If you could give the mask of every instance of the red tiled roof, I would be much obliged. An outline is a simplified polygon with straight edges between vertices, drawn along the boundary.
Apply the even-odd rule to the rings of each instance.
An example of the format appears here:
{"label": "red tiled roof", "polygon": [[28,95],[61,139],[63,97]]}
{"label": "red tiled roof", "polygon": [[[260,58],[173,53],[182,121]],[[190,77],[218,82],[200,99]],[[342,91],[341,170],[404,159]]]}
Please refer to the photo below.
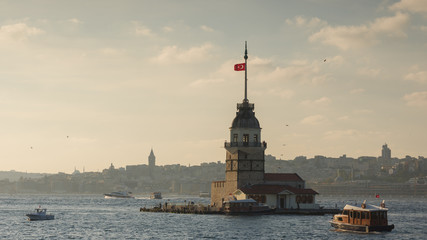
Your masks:
{"label": "red tiled roof", "polygon": [[264,176],[264,180],[267,181],[305,181],[296,173],[265,173]]}
{"label": "red tiled roof", "polygon": [[256,184],[258,185],[254,185],[247,187],[240,188],[240,190],[246,194],[276,194],[282,192],[284,189],[285,191],[285,186],[281,185],[272,185],[260,184]]}
{"label": "red tiled roof", "polygon": [[304,189],[296,188],[286,185],[280,185],[260,184],[255,184],[257,185],[252,185],[248,187],[243,187],[239,189],[246,194],[277,194],[281,192],[286,190],[295,194],[318,194],[317,192],[312,189]]}

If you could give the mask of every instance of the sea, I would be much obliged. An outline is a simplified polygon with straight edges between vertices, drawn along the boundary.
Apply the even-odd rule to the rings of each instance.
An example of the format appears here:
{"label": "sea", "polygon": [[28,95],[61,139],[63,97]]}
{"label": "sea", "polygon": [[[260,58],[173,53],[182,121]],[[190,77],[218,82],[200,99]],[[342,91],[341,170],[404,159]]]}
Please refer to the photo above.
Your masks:
{"label": "sea", "polygon": [[[373,233],[358,233],[333,230],[330,225],[331,215],[315,216],[299,215],[228,216],[140,212],[140,207],[152,207],[166,202],[178,204],[184,204],[190,202],[197,204],[208,204],[210,199],[191,196],[181,196],[165,195],[162,200],[153,200],[144,195],[138,196],[134,199],[106,199],[101,195],[76,195],[0,194],[0,239],[427,239],[427,197],[386,197],[379,199],[372,197],[334,196],[317,196],[316,201],[326,208],[342,207],[346,204],[359,204],[366,199],[368,204],[379,205],[381,199],[385,199],[390,223],[395,225],[395,229],[391,232]],[[54,214],[56,219],[47,221],[28,221],[25,215],[40,206],[48,209],[48,213]]]}

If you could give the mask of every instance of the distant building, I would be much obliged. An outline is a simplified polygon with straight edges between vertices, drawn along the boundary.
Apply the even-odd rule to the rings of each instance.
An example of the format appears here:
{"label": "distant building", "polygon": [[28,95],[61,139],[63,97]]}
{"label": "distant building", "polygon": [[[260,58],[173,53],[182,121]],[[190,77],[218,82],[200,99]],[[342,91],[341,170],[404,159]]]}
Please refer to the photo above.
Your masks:
{"label": "distant building", "polygon": [[150,168],[154,168],[155,166],[155,162],[156,158],[153,152],[153,149],[151,149],[150,155],[148,157],[148,164]]}
{"label": "distant building", "polygon": [[382,159],[385,160],[391,160],[391,152],[390,148],[388,148],[387,144],[384,144],[382,147]]}
{"label": "distant building", "polygon": [[[236,199],[246,199],[251,198],[272,208],[307,208],[316,208],[320,207],[315,203],[315,195],[318,193],[311,189],[305,189],[305,181],[295,173],[265,173],[265,150],[267,147],[267,143],[261,140],[261,128],[258,120],[255,116],[254,109],[254,104],[250,103],[247,98],[246,71],[245,73],[245,97],[242,103],[238,103],[236,115],[230,128],[230,142],[225,142],[224,146],[226,150],[226,162],[225,181],[218,181],[212,182],[211,189],[211,205],[219,207],[223,206],[224,201]],[[247,50],[245,50],[245,65],[247,58]]]}

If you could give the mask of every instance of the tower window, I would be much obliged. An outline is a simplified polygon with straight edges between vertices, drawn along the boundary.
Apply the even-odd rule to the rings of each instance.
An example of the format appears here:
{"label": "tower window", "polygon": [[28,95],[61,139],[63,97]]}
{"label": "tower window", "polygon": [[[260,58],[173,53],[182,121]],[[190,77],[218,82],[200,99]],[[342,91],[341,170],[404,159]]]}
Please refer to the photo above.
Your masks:
{"label": "tower window", "polygon": [[254,136],[254,142],[256,142],[257,144],[258,140],[258,135],[256,133]]}
{"label": "tower window", "polygon": [[238,140],[238,134],[234,134],[233,137],[233,142],[237,142]]}
{"label": "tower window", "polygon": [[243,134],[243,144],[246,145],[248,144],[249,140],[249,134]]}

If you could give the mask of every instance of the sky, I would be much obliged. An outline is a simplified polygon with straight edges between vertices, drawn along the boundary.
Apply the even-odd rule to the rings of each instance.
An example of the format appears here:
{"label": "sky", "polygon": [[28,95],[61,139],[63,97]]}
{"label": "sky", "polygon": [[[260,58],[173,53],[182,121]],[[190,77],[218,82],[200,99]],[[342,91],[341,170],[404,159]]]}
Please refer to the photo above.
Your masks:
{"label": "sky", "polygon": [[248,43],[248,100],[255,105],[255,112],[262,128],[261,140],[268,142],[266,153],[289,161],[298,156],[356,157],[365,156],[381,156],[381,146],[386,143],[391,149],[392,157],[427,156],[427,1],[419,0],[384,1],[301,0],[289,1],[222,0],[216,1],[133,1],[129,0],[23,1],[0,0],[0,171],[20,171],[48,173],[82,171],[101,171],[112,164],[116,167],[148,163],[148,155],[153,148],[157,165],[198,165],[204,162],[225,162],[224,141],[229,141],[229,128],[236,113],[236,105],[244,99],[244,73],[233,71],[234,64],[244,62],[244,42]]}

